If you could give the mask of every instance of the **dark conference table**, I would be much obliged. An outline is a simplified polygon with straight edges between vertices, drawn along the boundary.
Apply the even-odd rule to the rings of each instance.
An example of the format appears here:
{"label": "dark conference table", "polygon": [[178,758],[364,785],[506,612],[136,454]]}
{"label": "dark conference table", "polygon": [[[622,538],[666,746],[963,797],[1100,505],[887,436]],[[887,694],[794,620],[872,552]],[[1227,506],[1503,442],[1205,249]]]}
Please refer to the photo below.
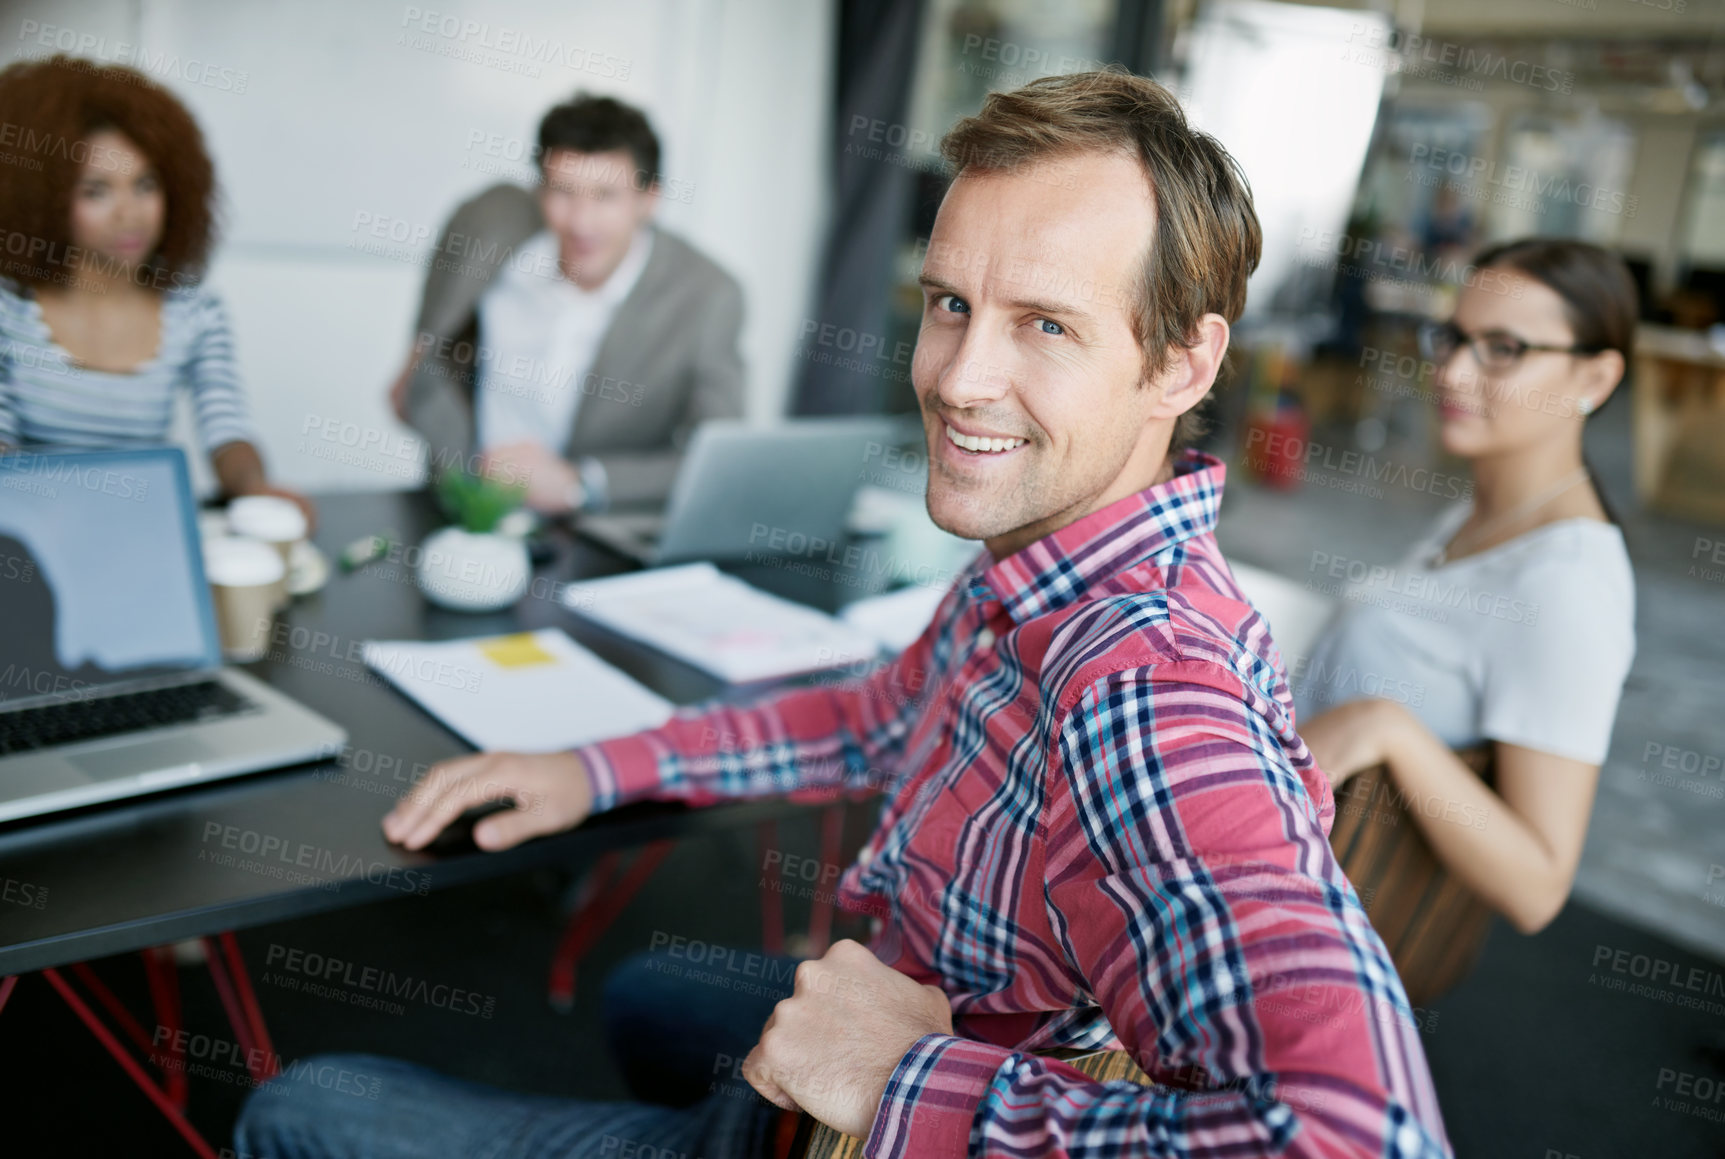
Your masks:
{"label": "dark conference table", "polygon": [[[444,521],[423,492],[322,496],[316,541],[333,563],[326,588],[295,600],[273,626],[268,654],[245,669],[347,728],[350,742],[335,761],[257,774],[0,827],[0,977],[517,872],[546,864],[582,865],[606,851],[790,816],[806,809],[777,799],[696,809],[666,804],[635,805],[595,817],[576,829],[499,852],[440,856],[391,846],[380,831],[381,818],[429,765],[473,750],[363,664],[359,651],[365,639],[448,639],[556,627],[676,704],[716,697],[746,698],[758,690],[727,687],[698,670],[580,619],[557,602],[564,583],[630,569],[624,560],[554,524],[542,536],[555,554],[536,571],[529,593],[511,609],[491,614],[452,613],[427,604],[414,583],[411,547]],[[830,610],[850,594],[832,584],[758,565],[727,569],[782,595]],[[402,550],[346,575],[333,565],[340,548],[363,535],[391,531]]]}

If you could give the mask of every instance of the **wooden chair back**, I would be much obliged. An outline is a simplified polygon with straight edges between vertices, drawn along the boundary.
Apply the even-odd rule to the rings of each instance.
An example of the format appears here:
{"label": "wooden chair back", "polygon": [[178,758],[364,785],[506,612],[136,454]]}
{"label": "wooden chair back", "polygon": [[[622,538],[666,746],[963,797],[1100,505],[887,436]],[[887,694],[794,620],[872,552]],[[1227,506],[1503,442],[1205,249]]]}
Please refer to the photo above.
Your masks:
{"label": "wooden chair back", "polygon": [[[1413,1007],[1424,1008],[1467,975],[1478,958],[1491,924],[1492,910],[1440,864],[1403,796],[1390,780],[1386,766],[1379,765],[1356,774],[1336,793],[1336,813],[1330,839],[1341,866],[1361,896],[1370,919],[1390,953]],[[1456,754],[1489,785],[1493,780],[1491,744],[1460,750]],[[1451,823],[1470,824],[1467,817],[1457,817]]]}
{"label": "wooden chair back", "polygon": [[[1385,766],[1379,765],[1353,776],[1336,795],[1336,815],[1329,840],[1342,868],[1360,893],[1370,919],[1388,949],[1417,1012],[1471,971],[1490,927],[1492,912],[1480,899],[1445,870],[1421,832],[1404,796],[1396,791]],[[865,1140],[848,1137],[803,1114],[788,1159],[860,1159]],[[1126,1051],[1049,1051],[1046,1055],[1064,1060],[1098,1082],[1126,1079],[1147,1087],[1152,1083]],[[1487,744],[1458,751],[1457,755],[1489,785],[1493,782],[1492,746]]]}
{"label": "wooden chair back", "polygon": [[[789,1159],[861,1159],[865,1140],[842,1134],[804,1114],[789,1153]],[[1065,1050],[1054,1050],[1040,1053],[1066,1062],[1096,1081],[1105,1082],[1124,1079],[1146,1086],[1151,1085],[1149,1079],[1125,1050],[1084,1052]]]}

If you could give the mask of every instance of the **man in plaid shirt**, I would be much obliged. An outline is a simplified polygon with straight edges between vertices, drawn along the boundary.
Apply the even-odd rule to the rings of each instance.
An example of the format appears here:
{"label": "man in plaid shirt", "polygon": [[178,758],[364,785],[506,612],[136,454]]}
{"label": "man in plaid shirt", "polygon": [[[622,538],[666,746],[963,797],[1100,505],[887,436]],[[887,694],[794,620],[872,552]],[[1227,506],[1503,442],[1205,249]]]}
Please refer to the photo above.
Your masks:
{"label": "man in plaid shirt", "polygon": [[[451,763],[384,822],[391,839],[422,847],[472,800],[469,780],[506,784],[539,807],[497,814],[475,831],[481,846],[497,849],[625,802],[651,798],[691,801],[890,789],[881,821],[840,886],[844,905],[880,915],[868,947],[845,941],[796,970],[794,992],[774,1007],[742,1071],[763,1097],[865,1139],[869,1156],[1438,1156],[1450,1154],[1417,1029],[1393,966],[1326,842],[1334,806],[1327,780],[1297,734],[1283,664],[1265,624],[1238,588],[1213,539],[1225,468],[1184,446],[1219,368],[1261,246],[1249,192],[1230,158],[1153,81],[1110,72],[1049,78],[990,98],[942,142],[958,174],[939,211],[923,270],[924,318],[912,369],[929,447],[928,512],[942,528],[986,543],[913,647],[865,680],[782,692],[754,705],[686,708],[664,727],[554,756],[482,755]],[[504,1154],[604,1154],[592,1124],[617,1123],[643,1146],[712,1157],[761,1145],[736,1143],[737,1108],[646,1111],[568,1102],[531,1112],[493,1101],[521,1124]],[[1126,1048],[1156,1085],[1101,1084],[1038,1052],[1057,1047]]]}

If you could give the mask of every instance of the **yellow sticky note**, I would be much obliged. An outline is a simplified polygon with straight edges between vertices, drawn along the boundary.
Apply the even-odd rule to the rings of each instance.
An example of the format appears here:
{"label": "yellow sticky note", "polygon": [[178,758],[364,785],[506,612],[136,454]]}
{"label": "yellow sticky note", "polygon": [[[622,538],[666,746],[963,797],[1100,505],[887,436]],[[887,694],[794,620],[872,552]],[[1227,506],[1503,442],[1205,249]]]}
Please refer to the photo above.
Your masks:
{"label": "yellow sticky note", "polygon": [[532,633],[521,633],[491,638],[478,642],[479,649],[485,656],[501,668],[517,668],[556,662],[556,657],[544,649]]}

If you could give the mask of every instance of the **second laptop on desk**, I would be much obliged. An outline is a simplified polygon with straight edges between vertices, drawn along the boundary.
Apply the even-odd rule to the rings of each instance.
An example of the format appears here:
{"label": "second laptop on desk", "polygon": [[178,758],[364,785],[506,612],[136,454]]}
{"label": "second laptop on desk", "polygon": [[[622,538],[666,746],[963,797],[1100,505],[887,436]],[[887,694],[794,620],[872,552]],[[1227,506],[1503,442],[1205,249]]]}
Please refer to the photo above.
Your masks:
{"label": "second laptop on desk", "polygon": [[769,426],[751,425],[739,420],[710,420],[696,428],[663,512],[622,512],[583,516],[577,524],[578,532],[629,558],[650,566],[704,559],[729,560],[784,553],[790,543],[840,542],[856,491],[866,481],[891,483],[900,471],[899,442],[919,437],[909,428],[914,419],[871,417],[795,420]]}

